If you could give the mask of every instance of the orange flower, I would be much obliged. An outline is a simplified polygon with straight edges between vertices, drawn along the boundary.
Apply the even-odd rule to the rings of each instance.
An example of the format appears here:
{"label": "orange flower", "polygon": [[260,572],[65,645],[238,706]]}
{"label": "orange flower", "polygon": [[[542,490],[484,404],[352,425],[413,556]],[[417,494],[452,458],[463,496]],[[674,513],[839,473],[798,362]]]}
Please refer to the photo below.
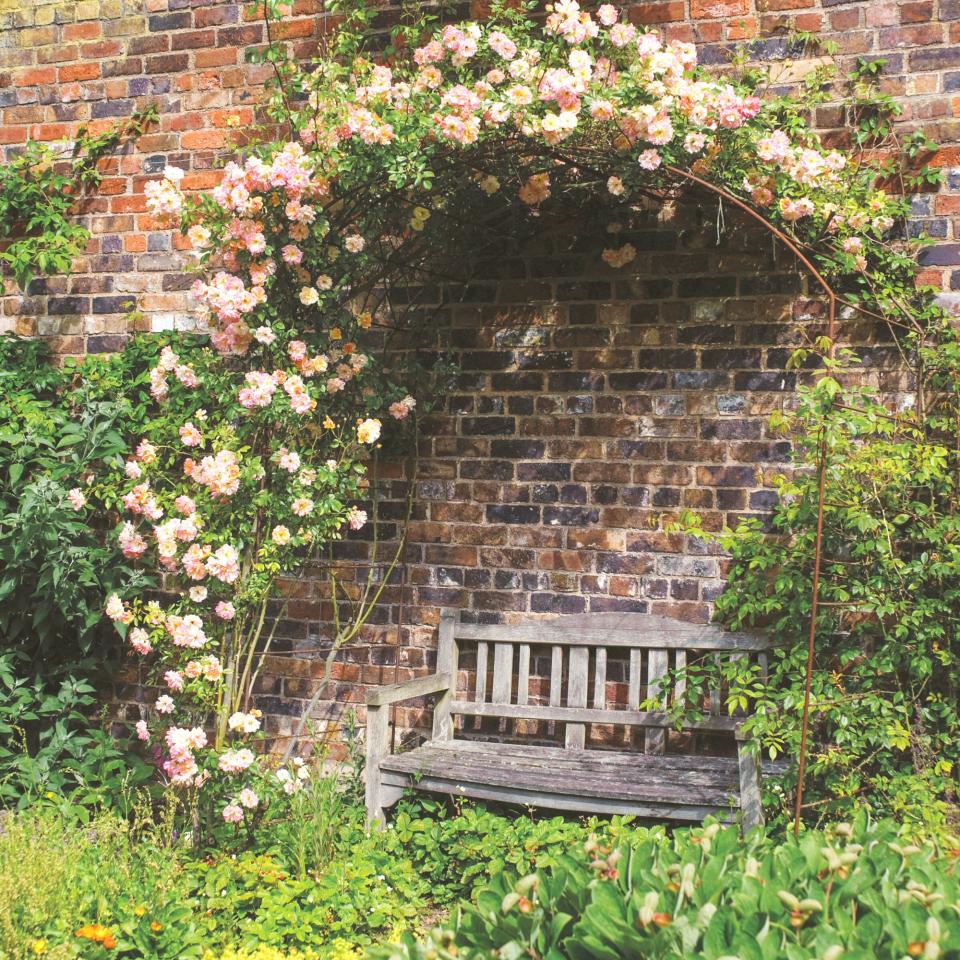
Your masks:
{"label": "orange flower", "polygon": [[158,932],[162,929],[163,925],[157,921],[152,921],[150,925],[151,931]]}
{"label": "orange flower", "polygon": [[117,945],[117,940],[111,935],[107,935],[102,941],[103,947],[107,949],[114,949]]}
{"label": "orange flower", "polygon": [[[78,937],[88,939],[95,942],[106,943],[106,941],[113,939],[109,929],[99,924],[87,924],[78,929],[74,935]],[[116,945],[115,939],[113,944]]]}

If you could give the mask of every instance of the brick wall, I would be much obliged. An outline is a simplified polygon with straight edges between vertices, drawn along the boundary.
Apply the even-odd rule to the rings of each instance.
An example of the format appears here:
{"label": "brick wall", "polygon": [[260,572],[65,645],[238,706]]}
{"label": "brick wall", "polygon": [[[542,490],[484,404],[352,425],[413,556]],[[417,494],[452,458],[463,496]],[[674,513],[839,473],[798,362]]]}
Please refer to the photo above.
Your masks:
{"label": "brick wall", "polygon": [[[510,246],[494,261],[473,263],[469,286],[448,291],[435,344],[454,352],[463,370],[443,409],[426,422],[407,563],[366,636],[337,666],[334,701],[357,701],[363,685],[406,677],[430,664],[438,605],[454,605],[481,619],[629,608],[703,621],[722,580],[723,557],[657,528],[660,515],[683,506],[698,509],[715,526],[771,507],[770,472],[781,469],[789,451],[765,426],[770,411],[792,402],[793,377],[782,370],[790,348],[822,319],[793,265],[764,238],[736,223],[717,246],[714,207],[705,199],[665,225],[654,216],[630,228],[640,259],[625,271],[613,272],[599,262],[603,228],[574,212],[525,246]],[[61,355],[122,349],[131,304],[140,308],[147,329],[192,328],[180,239],[146,215],[142,185],[169,163],[186,168],[186,187],[212,186],[236,127],[253,120],[263,72],[243,62],[243,48],[264,41],[263,28],[238,3],[191,0],[0,0],[0,145],[11,151],[28,139],[67,140],[82,123],[98,129],[150,102],[160,110],[159,124],[109,162],[101,191],[83,210],[93,239],[70,277],[36,281],[24,295],[7,283],[2,300],[0,330],[49,337]],[[945,190],[916,199],[914,225],[941,241],[924,254],[924,277],[953,299],[960,286],[960,60],[960,0],[655,0],[629,5],[631,19],[700,45],[702,61],[721,65],[734,43],[750,41],[755,58],[775,62],[782,83],[800,77],[813,61],[786,62],[792,28],[834,39],[847,70],[858,56],[887,58],[883,88],[902,103],[904,130],[921,127],[942,146],[936,161],[949,169]],[[314,687],[324,634],[323,582],[308,578],[286,586],[293,595],[277,649],[266,664],[263,696],[272,734],[284,734]],[[865,341],[866,376],[893,395],[908,387],[876,331],[847,328],[852,340]],[[315,0],[299,0],[284,29],[299,56],[310,56],[330,24]],[[410,477],[397,465],[385,477],[387,498],[402,499]],[[838,127],[837,110],[827,106],[815,118],[824,130]],[[366,545],[358,540],[344,546],[345,559],[363,558]],[[133,705],[146,694],[134,683],[118,693]]]}

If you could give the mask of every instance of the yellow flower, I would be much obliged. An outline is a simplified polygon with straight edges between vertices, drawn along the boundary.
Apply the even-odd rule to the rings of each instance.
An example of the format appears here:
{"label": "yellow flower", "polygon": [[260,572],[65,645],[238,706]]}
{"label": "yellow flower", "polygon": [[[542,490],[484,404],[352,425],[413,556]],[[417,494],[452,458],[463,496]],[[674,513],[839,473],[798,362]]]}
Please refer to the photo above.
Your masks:
{"label": "yellow flower", "polygon": [[342,332],[339,327],[335,327],[330,330],[329,337],[333,340],[338,340],[342,339]]}
{"label": "yellow flower", "polygon": [[45,953],[48,948],[48,942],[44,939],[39,939],[34,941],[31,947],[32,952],[36,955],[39,956]]}
{"label": "yellow flower", "polygon": [[324,420],[322,425],[326,429],[334,429],[335,425],[334,421],[328,416]]}
{"label": "yellow flower", "polygon": [[372,315],[369,311],[365,311],[357,317],[357,324],[363,329],[369,329],[372,324]]}
{"label": "yellow flower", "polygon": [[145,907],[139,905],[133,909],[134,915],[139,918],[144,916],[146,912]]}

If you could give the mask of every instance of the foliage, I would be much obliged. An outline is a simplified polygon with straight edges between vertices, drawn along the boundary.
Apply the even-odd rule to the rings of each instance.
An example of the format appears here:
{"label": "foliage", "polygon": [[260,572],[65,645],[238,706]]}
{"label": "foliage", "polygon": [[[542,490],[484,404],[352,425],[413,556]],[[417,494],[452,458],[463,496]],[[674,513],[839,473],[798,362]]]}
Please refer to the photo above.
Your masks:
{"label": "foliage", "polygon": [[139,136],[157,116],[154,108],[139,112],[99,134],[90,134],[84,127],[79,130],[68,153],[34,141],[28,141],[21,150],[8,152],[5,162],[0,168],[0,241],[6,241],[0,252],[0,261],[8,266],[19,286],[25,290],[33,276],[68,272],[74,258],[81,253],[89,238],[89,230],[72,219],[78,203],[89,192],[95,190],[101,179],[99,161],[126,139]]}
{"label": "foliage", "polygon": [[5,646],[21,649],[33,662],[54,670],[57,664],[70,663],[75,670],[86,658],[97,664],[114,652],[116,645],[102,626],[102,596],[120,582],[144,579],[125,560],[118,546],[104,538],[104,524],[81,517],[71,502],[70,491],[104,461],[117,458],[125,446],[131,415],[129,406],[120,398],[87,390],[48,363],[47,348],[42,342],[0,337],[0,632]]}
{"label": "foliage", "polygon": [[79,810],[99,804],[107,798],[119,810],[130,791],[149,780],[154,770],[133,753],[129,742],[115,737],[91,722],[90,715],[95,709],[95,688],[83,679],[67,675],[57,686],[49,675],[24,675],[21,656],[0,653],[0,805],[21,808],[45,799],[68,803]]}
{"label": "foliage", "polygon": [[806,960],[900,960],[905,956],[952,957],[960,934],[960,920],[954,907],[960,892],[952,869],[935,848],[908,845],[892,822],[871,823],[862,815],[853,826],[843,823],[781,842],[756,830],[743,842],[734,826],[722,829],[716,824],[610,848],[593,837],[547,869],[532,872],[504,871],[477,893],[475,903],[461,907],[449,928],[436,930],[422,947],[410,935],[399,945],[377,948],[370,956],[392,960],[544,957],[550,960],[616,960],[624,956],[718,960]]}
{"label": "foliage", "polygon": [[631,825],[631,818],[613,817],[608,819],[590,818],[579,822],[561,817],[506,816],[483,805],[457,802],[452,809],[443,803],[425,798],[418,798],[414,801],[403,801],[395,809],[383,841],[395,856],[408,856],[414,863],[418,873],[429,885],[433,902],[446,906],[462,898],[469,899],[475,886],[497,876],[506,869],[521,872],[555,866],[562,854],[583,841],[586,835],[595,835],[606,843],[617,844],[625,838],[660,834],[660,830],[649,830]]}
{"label": "foliage", "polygon": [[12,958],[57,958],[122,956],[159,958],[200,957],[204,947],[186,897],[187,883],[177,858],[169,854],[169,829],[136,819],[133,824],[110,815],[97,816],[85,826],[50,809],[35,808],[32,812],[7,815],[0,836],[0,954]]}
{"label": "foliage", "polygon": [[[930,330],[924,343],[916,335],[920,403],[894,413],[873,389],[842,386],[848,370],[837,366],[800,391],[796,412],[773,420],[772,426],[796,438],[797,468],[778,482],[780,503],[771,520],[772,537],[755,521],[719,537],[734,559],[727,589],[717,603],[717,614],[735,628],[761,627],[780,640],[765,684],[754,669],[730,663],[725,670],[729,706],[756,706],[756,716],[747,722],[770,752],[798,752],[815,544],[821,448],[825,455],[822,567],[811,703],[813,742],[807,792],[812,816],[842,816],[858,805],[895,813],[924,830],[942,829],[955,818],[958,751],[958,641],[960,637],[960,586],[958,458],[958,344],[952,328]],[[695,690],[711,683],[711,669],[701,666],[689,674]]]}

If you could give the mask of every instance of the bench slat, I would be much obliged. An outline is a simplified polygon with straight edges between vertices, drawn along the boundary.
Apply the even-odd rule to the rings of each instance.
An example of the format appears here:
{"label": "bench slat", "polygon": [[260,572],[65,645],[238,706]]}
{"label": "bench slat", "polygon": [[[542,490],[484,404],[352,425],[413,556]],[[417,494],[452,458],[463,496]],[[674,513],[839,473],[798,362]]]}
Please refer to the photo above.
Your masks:
{"label": "bench slat", "polygon": [[[647,679],[647,697],[652,698],[658,696],[660,692],[660,685],[659,681],[667,670],[669,665],[669,654],[663,650],[651,649],[648,654]],[[665,752],[666,738],[666,731],[662,729],[647,730],[645,734],[645,752],[649,754],[661,754]]]}
{"label": "bench slat", "polygon": [[[589,648],[585,647],[574,647],[570,650],[569,657],[567,688],[567,707],[572,708],[585,708],[587,704],[589,661]],[[583,749],[585,742],[585,724],[571,722],[566,724],[565,739],[565,744],[568,749]]]}
{"label": "bench slat", "polygon": [[[665,713],[632,710],[580,708],[557,706],[498,704],[481,704],[455,700],[451,705],[451,713],[469,716],[547,720],[578,724],[594,723],[612,725],[671,727],[672,722]],[[734,731],[740,721],[736,717],[714,717],[685,726],[686,729]]]}
{"label": "bench slat", "polygon": [[519,646],[518,658],[517,703],[521,705],[526,705],[529,701],[529,677],[531,653],[530,647],[527,643]]}
{"label": "bench slat", "polygon": [[459,639],[492,642],[527,643],[536,645],[595,646],[630,648],[725,650],[745,650],[760,651],[769,648],[769,639],[757,634],[728,632],[716,625],[696,625],[653,615],[637,614],[608,620],[599,615],[591,615],[589,619],[570,617],[525,622],[517,624],[457,624],[455,633]]}
{"label": "bench slat", "polygon": [[586,768],[575,758],[549,768],[523,767],[508,762],[496,751],[468,756],[449,751],[434,751],[428,745],[408,753],[388,757],[381,766],[383,770],[418,775],[441,776],[458,781],[537,790],[545,795],[560,794],[628,799],[727,805],[738,791],[739,783],[737,763],[735,759],[694,781],[691,777],[677,777],[677,771],[661,758],[655,763],[637,761],[633,777],[625,778],[619,773],[604,777],[595,770]]}
{"label": "bench slat", "polygon": [[488,649],[488,644],[485,642],[479,642],[477,648],[477,658],[475,684],[475,699],[477,703],[484,703],[486,699],[487,675],[488,658],[489,654]]}
{"label": "bench slat", "polygon": [[593,705],[595,709],[606,709],[606,683],[607,661],[607,650],[604,648],[597,648],[595,655],[595,667],[593,701]]}

